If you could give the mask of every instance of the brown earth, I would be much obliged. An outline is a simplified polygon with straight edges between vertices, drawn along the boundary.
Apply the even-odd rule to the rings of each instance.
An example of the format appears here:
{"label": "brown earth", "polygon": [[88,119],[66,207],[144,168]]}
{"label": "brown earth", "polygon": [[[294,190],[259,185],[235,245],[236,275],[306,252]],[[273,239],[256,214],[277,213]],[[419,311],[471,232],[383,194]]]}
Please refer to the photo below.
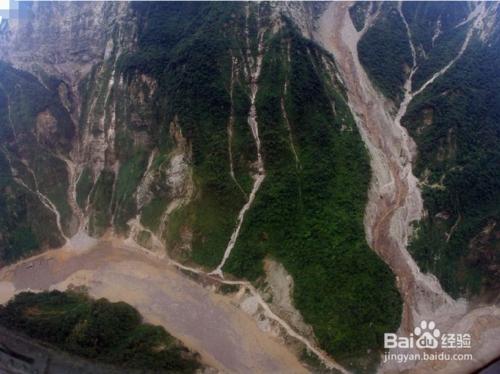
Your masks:
{"label": "brown earth", "polygon": [[[347,91],[350,106],[361,134],[370,154],[373,173],[365,219],[365,229],[369,245],[388,265],[396,276],[397,285],[403,299],[402,321],[398,334],[407,337],[421,320],[434,320],[442,333],[470,333],[473,341],[472,348],[465,353],[473,354],[473,361],[412,361],[402,364],[391,362],[381,367],[381,372],[399,372],[406,370],[417,373],[436,372],[450,373],[469,372],[484,365],[500,353],[500,341],[498,333],[500,329],[500,309],[496,306],[473,305],[462,299],[454,300],[443,291],[436,277],[431,274],[423,274],[407,250],[408,241],[411,234],[411,223],[420,219],[423,209],[418,183],[411,171],[411,162],[416,152],[416,146],[400,122],[411,99],[429,85],[460,57],[467,45],[470,31],[459,54],[444,68],[438,72],[415,93],[411,93],[411,73],[405,85],[405,98],[399,108],[385,98],[372,84],[359,61],[356,44],[374,19],[369,17],[364,29],[359,32],[355,30],[348,12],[349,2],[329,3],[318,22],[311,36],[332,53]],[[409,350],[390,350],[394,353],[416,353]],[[473,28],[480,20],[481,13],[472,25]]]}
{"label": "brown earth", "polygon": [[225,372],[252,373],[298,373],[307,372],[295,356],[282,344],[281,339],[262,332],[255,321],[237,306],[232,296],[219,295],[188,278],[175,268],[165,259],[151,258],[118,241],[99,242],[90,249],[75,251],[69,247],[50,251],[1,270],[0,275],[0,301],[5,302],[15,293],[27,290],[65,289],[69,287],[84,286],[93,298],[104,297],[112,301],[124,301],[137,308],[147,322],[161,325],[190,348],[200,353],[203,362]]}

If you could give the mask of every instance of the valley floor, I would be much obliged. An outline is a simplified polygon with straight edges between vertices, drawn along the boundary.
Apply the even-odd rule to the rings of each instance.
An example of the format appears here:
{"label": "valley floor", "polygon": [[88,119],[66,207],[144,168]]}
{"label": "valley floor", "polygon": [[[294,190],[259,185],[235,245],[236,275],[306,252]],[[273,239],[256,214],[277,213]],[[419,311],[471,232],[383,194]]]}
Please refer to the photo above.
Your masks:
{"label": "valley floor", "polygon": [[238,296],[226,296],[215,293],[190,279],[164,260],[149,257],[135,248],[116,240],[97,242],[86,250],[76,250],[70,244],[60,249],[52,250],[0,270],[0,302],[4,303],[16,293],[27,290],[65,289],[69,287],[83,286],[87,288],[89,295],[95,298],[103,297],[113,301],[125,301],[137,309],[147,322],[160,325],[190,348],[200,353],[204,363],[227,372],[251,373],[262,372],[307,372],[293,353],[284,347],[280,338],[260,330],[255,320],[236,305]]}
{"label": "valley floor", "polygon": [[371,156],[373,174],[365,220],[365,228],[369,244],[389,266],[396,276],[398,287],[404,302],[402,321],[398,334],[409,336],[419,321],[431,320],[440,326],[441,332],[470,333],[474,342],[470,351],[474,359],[470,361],[416,361],[400,362],[390,361],[381,366],[380,371],[387,373],[411,372],[416,373],[438,372],[443,373],[468,373],[476,370],[498,356],[499,348],[498,336],[500,329],[500,308],[496,305],[470,305],[463,299],[454,300],[442,289],[436,277],[421,272],[414,260],[407,251],[408,240],[411,235],[411,223],[420,219],[423,211],[421,198],[416,179],[412,172],[412,161],[415,151],[415,146],[406,131],[401,125],[401,121],[412,98],[428,86],[450,66],[460,55],[450,62],[447,67],[439,71],[416,92],[411,93],[412,73],[405,85],[405,98],[395,114],[393,107],[373,86],[358,57],[357,43],[369,25],[370,19],[360,32],[356,32],[348,13],[349,3],[331,3],[320,20],[316,37],[319,42],[334,55],[347,91],[352,112],[356,115],[358,126]]}

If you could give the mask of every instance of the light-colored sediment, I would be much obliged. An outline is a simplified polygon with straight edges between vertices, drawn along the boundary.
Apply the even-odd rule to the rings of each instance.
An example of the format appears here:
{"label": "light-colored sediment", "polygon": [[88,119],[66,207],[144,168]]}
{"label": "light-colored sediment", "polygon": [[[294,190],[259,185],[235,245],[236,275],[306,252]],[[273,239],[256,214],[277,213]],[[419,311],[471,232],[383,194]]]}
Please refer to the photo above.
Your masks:
{"label": "light-colored sediment", "polygon": [[[65,241],[68,239],[63,230],[61,220],[61,216],[55,204],[45,195],[39,190],[38,183],[36,175],[26,160],[19,160],[32,176],[34,183],[35,191],[27,185],[18,174],[17,170],[13,166],[11,158],[12,156],[10,152],[8,152],[6,148],[1,148],[8,161],[11,173],[15,182],[33,194],[37,196],[40,202],[50,211],[55,215],[57,227],[62,237]],[[0,87],[4,92],[7,98],[7,108],[9,124],[13,133],[14,139],[17,145],[17,135],[15,129],[14,123],[12,122],[10,101],[10,97],[4,87],[0,83]]]}
{"label": "light-colored sediment", "polygon": [[148,256],[117,240],[100,242],[85,250],[74,251],[69,245],[20,262],[12,266],[3,268],[0,272],[0,300],[5,301],[15,293],[27,290],[65,289],[70,286],[85,286],[92,297],[105,297],[112,301],[124,301],[137,308],[147,322],[161,325],[192,349],[200,353],[204,362],[225,372],[254,373],[296,373],[307,372],[295,356],[276,338],[261,331],[253,319],[236,306],[231,296],[219,295],[188,278],[164,259]]}
{"label": "light-colored sediment", "polygon": [[[297,328],[305,327],[305,334],[298,332],[289,323],[272,311],[271,307],[264,300],[261,294],[250,282],[226,280],[217,274],[204,272],[203,270],[182,264],[166,256],[166,250],[157,236],[152,232],[145,228],[136,220],[132,220],[128,222],[131,227],[131,233],[135,230],[145,230],[150,233],[153,243],[162,247],[163,251],[152,252],[142,247],[136,243],[132,234],[123,242],[127,248],[141,253],[149,258],[167,262],[174,267],[187,273],[207,279],[211,282],[227,285],[238,286],[239,291],[236,297],[236,301],[242,301],[240,305],[241,309],[247,313],[257,318],[257,324],[262,331],[269,333],[273,336],[281,335],[279,331],[282,330],[284,336],[288,336],[293,338],[305,347],[309,353],[317,357],[320,362],[326,367],[335,369],[342,373],[347,373],[348,371],[333,359],[316,344],[311,337],[312,332],[308,331],[308,326],[299,324]],[[294,317],[301,320],[300,315]],[[248,295],[242,300],[243,295]],[[271,327],[273,323],[275,328]]]}
{"label": "light-colored sediment", "polygon": [[[474,361],[460,362],[459,371],[466,372],[483,365],[500,352],[499,341],[490,332],[500,326],[498,307],[482,307],[472,310],[464,299],[454,300],[443,291],[436,277],[430,274],[423,274],[407,250],[408,239],[411,234],[411,223],[420,219],[423,209],[422,201],[416,178],[412,173],[411,162],[417,148],[400,122],[412,98],[420,93],[457,61],[469,43],[474,28],[479,25],[484,14],[478,10],[459,54],[442,69],[434,74],[421,88],[412,93],[411,79],[416,68],[415,62],[405,86],[405,96],[394,117],[393,106],[374,87],[360,63],[357,51],[357,43],[369,25],[359,32],[355,30],[348,12],[350,3],[342,2],[329,4],[319,20],[314,37],[320,44],[333,54],[348,95],[349,103],[362,137],[370,153],[373,172],[365,218],[365,230],[369,244],[390,267],[396,276],[397,284],[404,301],[400,335],[408,335],[420,320],[434,320],[442,332],[459,333],[467,332],[473,335],[473,347],[469,353],[474,354]],[[407,369],[417,372],[426,372],[429,368],[420,361],[412,361],[402,364],[392,361],[380,369],[385,372],[397,372]],[[451,373],[453,364],[448,366],[447,362],[436,362],[436,369]]]}
{"label": "light-colored sediment", "polygon": [[183,136],[182,131],[176,119],[170,124],[170,135],[175,141],[176,146],[172,152],[168,161],[168,165],[164,170],[166,178],[166,184],[169,190],[169,196],[170,200],[166,208],[161,217],[158,231],[158,235],[161,240],[165,240],[166,231],[171,214],[176,210],[189,203],[195,192],[195,185],[193,180],[192,169],[190,162],[192,153],[191,147],[188,143],[187,139]]}
{"label": "light-colored sediment", "polygon": [[[261,73],[264,50],[263,42],[264,34],[261,29],[258,38],[259,38],[257,55],[254,59],[252,56],[248,34],[248,24],[246,28],[247,52],[247,59],[249,63],[247,70],[249,72],[250,86],[250,108],[247,121],[249,125],[255,142],[257,154],[257,159],[255,163],[256,169],[256,173],[252,175],[253,181],[253,186],[247,201],[238,214],[236,227],[231,236],[221,261],[211,274],[217,275],[223,278],[223,272],[222,270],[234,247],[238,238],[246,213],[251,207],[256,195],[262,184],[266,176],[263,159],[261,151],[261,143],[259,135],[259,130],[256,106],[256,99],[259,88],[258,81]],[[249,9],[247,6],[247,23],[249,15]]]}
{"label": "light-colored sediment", "polygon": [[272,300],[268,302],[271,309],[278,315],[284,319],[300,333],[310,340],[315,341],[314,333],[312,327],[306,323],[299,311],[295,308],[293,300],[293,294],[294,282],[292,277],[286,270],[282,264],[272,259],[268,258],[264,260],[264,268],[266,275],[266,287],[263,292],[270,295]]}
{"label": "light-colored sediment", "polygon": [[[29,290],[38,291],[52,289],[64,290],[69,287],[84,286],[92,297],[104,297],[114,301],[124,301],[137,308],[146,321],[161,325],[192,349],[200,353],[204,362],[225,372],[258,373],[295,373],[308,372],[283,342],[283,337],[289,336],[301,344],[327,367],[334,368],[343,373],[348,372],[309,340],[296,331],[284,320],[276,315],[251,283],[244,281],[232,281],[210,276],[201,270],[183,265],[165,256],[165,251],[152,252],[137,245],[132,237],[125,240],[119,239],[108,233],[100,242],[81,231],[60,248],[48,251],[0,269],[0,303],[4,303],[17,293]],[[211,287],[205,287],[191,279],[185,273],[201,277],[206,282],[238,286],[241,292],[226,296],[215,293]],[[155,234],[150,232],[154,242],[161,245]],[[138,229],[144,229],[136,221],[132,226],[139,225]],[[250,310],[251,303],[256,309]]]}
{"label": "light-colored sediment", "polygon": [[71,160],[71,159],[60,154],[54,154],[54,156],[58,158],[65,163],[68,175],[68,183],[67,200],[70,207],[74,216],[72,218],[74,221],[70,228],[70,230],[76,229],[76,232],[78,232],[82,226],[85,221],[85,216],[77,201],[77,189],[78,179],[81,174],[80,170],[78,170],[82,167],[77,167],[76,163]]}
{"label": "light-colored sediment", "polygon": [[13,165],[11,158],[11,154],[2,146],[2,150],[8,161],[11,173],[15,182],[21,186],[29,192],[36,196],[45,208],[55,215],[55,219],[56,225],[60,234],[66,243],[68,239],[63,230],[62,225],[61,216],[57,208],[53,202],[45,195],[40,191],[38,185],[38,181],[34,172],[30,167],[28,163],[21,160],[22,164],[31,175],[33,179],[34,189],[29,187],[19,175],[18,171]]}

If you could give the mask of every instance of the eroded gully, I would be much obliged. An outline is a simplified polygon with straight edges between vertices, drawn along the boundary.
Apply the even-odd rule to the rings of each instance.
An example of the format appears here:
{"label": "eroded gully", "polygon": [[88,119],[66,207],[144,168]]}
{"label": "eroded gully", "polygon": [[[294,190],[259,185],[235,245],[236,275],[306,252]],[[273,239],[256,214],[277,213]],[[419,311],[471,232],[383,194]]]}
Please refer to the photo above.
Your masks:
{"label": "eroded gully", "polygon": [[263,35],[261,32],[259,36],[258,51],[257,56],[253,58],[250,51],[248,37],[247,40],[248,48],[247,53],[247,57],[250,62],[248,67],[250,82],[250,108],[247,121],[252,133],[255,142],[257,154],[257,159],[255,163],[256,172],[253,176],[253,186],[247,201],[238,214],[236,227],[231,236],[221,261],[216,268],[211,274],[223,277],[223,273],[222,269],[230,255],[237,241],[246,213],[252,205],[256,195],[266,177],[263,159],[261,151],[261,143],[259,135],[259,130],[256,106],[255,103],[257,94],[259,89],[258,82],[261,72],[264,49],[263,44]]}
{"label": "eroded gully", "polygon": [[[408,240],[411,233],[411,223],[419,220],[424,209],[416,177],[412,174],[411,163],[416,151],[415,144],[401,125],[401,121],[411,100],[451,67],[460,57],[466,48],[474,30],[484,13],[480,11],[471,25],[460,51],[446,66],[437,72],[417,90],[412,92],[412,77],[417,67],[410,31],[404,19],[412,49],[413,65],[404,87],[404,99],[394,115],[393,106],[372,85],[358,58],[357,43],[369,25],[359,32],[354,29],[348,10],[350,2],[330,3],[318,22],[318,27],[313,36],[326,49],[333,54],[347,92],[351,110],[371,157],[372,177],[364,223],[368,243],[390,267],[396,277],[397,285],[403,299],[403,312],[399,334],[409,334],[421,319],[434,320],[442,331],[477,333],[477,348],[485,358],[492,353],[487,350],[492,337],[484,332],[484,323],[489,323],[495,328],[500,327],[499,308],[480,308],[470,311],[465,300],[454,300],[443,291],[436,277],[430,274],[423,274],[407,250]],[[385,371],[400,370],[417,364],[411,363],[384,367]],[[445,368],[448,363],[438,363]]]}

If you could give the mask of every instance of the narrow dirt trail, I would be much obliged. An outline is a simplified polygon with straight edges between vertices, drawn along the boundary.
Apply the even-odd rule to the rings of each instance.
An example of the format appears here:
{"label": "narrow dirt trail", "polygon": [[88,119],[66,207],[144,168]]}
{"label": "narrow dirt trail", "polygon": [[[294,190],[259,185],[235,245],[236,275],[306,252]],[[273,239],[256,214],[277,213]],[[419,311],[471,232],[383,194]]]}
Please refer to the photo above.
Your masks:
{"label": "narrow dirt trail", "polygon": [[[433,75],[419,90],[412,92],[412,78],[416,68],[415,49],[411,41],[411,33],[404,19],[412,49],[413,65],[404,86],[405,96],[397,112],[393,117],[393,106],[375,89],[359,61],[356,44],[367,28],[357,33],[352,23],[348,10],[350,2],[331,3],[318,21],[318,28],[314,36],[317,41],[333,54],[347,92],[350,106],[363,139],[371,155],[372,179],[364,222],[368,243],[389,266],[396,276],[397,285],[403,299],[403,314],[399,334],[406,335],[411,333],[416,323],[423,319],[434,320],[442,331],[474,333],[477,352],[484,354],[481,360],[487,360],[492,354],[491,343],[495,341],[486,333],[485,325],[489,324],[491,328],[500,326],[497,310],[495,316],[485,321],[485,316],[491,314],[490,307],[479,308],[467,314],[468,305],[465,300],[454,300],[443,291],[436,277],[430,274],[423,274],[407,250],[408,239],[411,234],[411,223],[420,219],[423,209],[423,204],[416,178],[412,173],[411,162],[416,152],[416,146],[400,123],[411,100],[451,67],[464,51],[472,35],[473,30],[469,31],[459,54],[442,69]],[[415,361],[404,364],[384,365],[383,371],[390,372],[413,368]],[[474,367],[481,366],[476,362],[462,363],[464,372],[467,366]],[[478,15],[471,28],[475,27],[482,19]],[[446,371],[446,363],[438,362],[442,369]]]}
{"label": "narrow dirt trail", "polygon": [[236,306],[235,296],[227,296],[214,293],[208,288],[194,281],[172,266],[168,260],[148,255],[117,240],[95,242],[87,248],[67,246],[60,249],[49,251],[0,270],[0,302],[4,302],[16,293],[28,290],[66,289],[70,285],[87,287],[89,294],[96,298],[105,297],[112,301],[124,301],[137,308],[147,322],[161,325],[192,349],[200,353],[204,362],[226,373],[306,373],[307,371],[292,352],[285,347],[280,340],[261,331],[253,318]]}
{"label": "narrow dirt trail", "polygon": [[[173,260],[169,259],[170,264],[181,270],[198,275],[207,277],[215,282],[227,285],[235,285],[239,286],[256,298],[259,306],[263,309],[266,317],[274,321],[283,328],[286,334],[298,340],[303,344],[311,354],[315,355],[327,368],[335,369],[342,373],[349,373],[346,369],[333,360],[328,354],[304,337],[295,331],[288,323],[273,312],[269,306],[263,299],[258,291],[250,282],[242,281],[234,281],[226,280],[217,276],[212,278],[212,273],[207,274],[201,270],[184,265],[181,264]],[[151,255],[151,253],[146,251],[147,253]],[[161,254],[159,258],[163,258]]]}
{"label": "narrow dirt trail", "polygon": [[[135,252],[138,252],[150,258],[162,261],[167,261],[168,264],[178,269],[200,277],[210,283],[214,283],[239,286],[241,291],[242,289],[256,298],[258,304],[264,312],[265,317],[275,322],[282,328],[286,335],[292,337],[300,342],[307,348],[308,352],[316,356],[322,364],[329,368],[335,369],[342,373],[349,373],[346,369],[340,365],[318,346],[296,331],[284,320],[272,311],[270,307],[264,300],[257,289],[249,282],[245,281],[238,281],[226,280],[217,273],[207,273],[200,269],[182,264],[168,257],[166,249],[161,240],[153,232],[141,225],[139,216],[128,222],[131,229],[129,236],[123,243],[126,248]],[[135,240],[139,231],[146,231],[151,235],[153,247],[151,250],[141,247]]]}

